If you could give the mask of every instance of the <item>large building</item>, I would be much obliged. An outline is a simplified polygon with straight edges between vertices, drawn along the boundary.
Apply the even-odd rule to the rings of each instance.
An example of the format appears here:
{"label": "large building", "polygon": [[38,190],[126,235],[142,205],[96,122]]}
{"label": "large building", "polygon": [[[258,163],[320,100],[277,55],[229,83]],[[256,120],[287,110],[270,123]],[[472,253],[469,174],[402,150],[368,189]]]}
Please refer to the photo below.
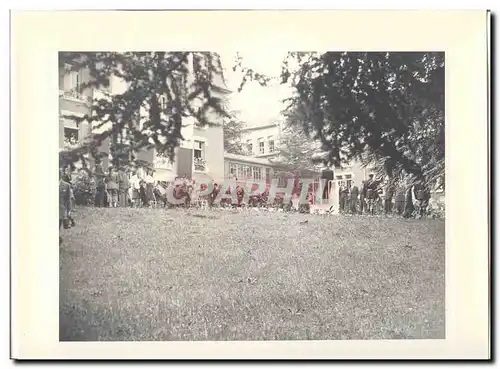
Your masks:
{"label": "large building", "polygon": [[248,155],[260,158],[264,158],[271,159],[276,157],[278,153],[277,146],[278,148],[281,131],[279,123],[271,123],[264,125],[249,127],[243,129],[241,137],[247,151]]}
{"label": "large building", "polygon": [[[144,149],[134,154],[136,160],[154,168],[156,180],[169,181],[180,175],[185,175],[197,181],[222,180],[224,176],[224,163],[223,130],[222,125],[200,127],[196,125],[193,119],[185,118],[181,132],[184,140],[175,151],[175,158],[172,163],[161,153],[154,148],[148,150]],[[96,99],[123,92],[127,87],[124,81],[113,76],[108,87],[103,89],[83,88],[81,87],[91,79],[89,71],[85,69],[77,71],[72,70],[71,65],[59,65],[59,114],[60,118],[59,149],[80,143],[89,135],[110,129],[109,125],[101,126],[87,122],[81,122],[77,124],[76,120],[68,119],[68,116],[82,117],[89,113],[94,99]],[[99,150],[102,158],[103,167],[107,168],[112,159],[110,151],[110,138],[101,143]],[[226,90],[222,81],[218,81],[224,95],[231,92]],[[140,125],[146,111],[141,110],[138,124]],[[93,160],[89,157],[91,165]]]}
{"label": "large building", "polygon": [[[276,159],[279,155],[279,143],[282,130],[279,123],[271,123],[258,126],[247,127],[243,130],[242,137],[242,142],[246,148],[249,156],[256,158],[269,160]],[[353,162],[348,165],[334,168],[334,180],[336,185],[355,185],[360,186],[362,181],[368,179],[369,174],[374,173],[371,168],[362,166],[360,162]],[[273,164],[268,161],[268,165],[273,167]]]}

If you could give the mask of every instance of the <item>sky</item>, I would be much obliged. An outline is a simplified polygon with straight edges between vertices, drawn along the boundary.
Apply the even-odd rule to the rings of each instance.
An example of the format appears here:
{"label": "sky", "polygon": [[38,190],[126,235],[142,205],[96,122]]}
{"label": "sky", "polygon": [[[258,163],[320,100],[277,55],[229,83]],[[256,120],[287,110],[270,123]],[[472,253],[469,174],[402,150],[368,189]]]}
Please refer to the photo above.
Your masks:
{"label": "sky", "polygon": [[[240,111],[239,118],[249,126],[255,126],[268,124],[280,119],[280,112],[284,106],[281,101],[286,98],[291,96],[292,91],[288,86],[279,84],[279,80],[273,81],[268,87],[263,87],[257,82],[247,82],[242,91],[238,93],[238,88],[242,80],[242,73],[239,71],[234,72],[232,68],[235,63],[236,55],[236,51],[219,52],[224,70],[224,76],[226,80],[227,86],[232,92],[229,98],[230,109]],[[280,77],[282,62],[287,53],[283,51],[268,49],[264,51],[254,52],[247,52],[239,51],[243,65],[253,69],[255,71],[270,77]]]}

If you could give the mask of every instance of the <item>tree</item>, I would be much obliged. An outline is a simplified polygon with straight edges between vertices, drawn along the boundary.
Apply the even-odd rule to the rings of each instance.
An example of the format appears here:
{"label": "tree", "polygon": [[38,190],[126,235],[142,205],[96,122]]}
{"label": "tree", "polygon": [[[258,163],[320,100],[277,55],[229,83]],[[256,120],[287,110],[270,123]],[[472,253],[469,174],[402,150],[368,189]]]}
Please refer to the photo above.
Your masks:
{"label": "tree", "polygon": [[223,131],[224,133],[224,151],[228,153],[243,155],[245,154],[245,150],[241,141],[242,131],[245,125],[242,121],[238,119],[238,112],[230,112],[229,117],[225,118],[224,121]]}
{"label": "tree", "polygon": [[109,87],[112,76],[124,82],[124,90],[116,94],[107,93],[92,102],[91,112],[82,118],[74,116],[67,117],[78,122],[88,121],[101,132],[90,135],[79,147],[65,152],[65,157],[73,160],[85,160],[84,155],[88,153],[95,157],[99,156],[98,149],[104,140],[110,138],[113,157],[127,160],[135,151],[154,147],[173,160],[175,148],[179,146],[183,138],[181,132],[183,121],[187,118],[193,118],[199,126],[221,124],[218,119],[230,117],[225,110],[221,95],[228,91],[224,88],[221,63],[217,54],[208,52],[119,52],[75,53],[61,52],[59,56],[60,65],[70,65],[73,70],[89,69],[91,80],[82,85],[81,89],[92,88],[105,90]]}
{"label": "tree", "polygon": [[320,154],[319,149],[320,149],[319,142],[310,139],[307,133],[305,133],[302,127],[287,121],[283,126],[279,141],[278,148],[279,155],[273,162],[276,164],[286,166],[284,167],[292,168],[296,171],[311,171],[315,169],[319,169],[315,159]]}
{"label": "tree", "polygon": [[[293,115],[295,124],[321,142],[321,148],[327,152],[323,162],[328,165],[339,165],[354,159],[374,163],[392,178],[404,172],[414,181],[434,183],[440,178],[444,178],[444,53],[398,52],[393,53],[379,52],[327,52],[323,53],[289,53],[283,64],[282,83],[290,83],[295,93],[287,102],[286,112]],[[256,79],[262,84],[267,83],[257,74]],[[296,68],[289,67],[293,63],[297,64]]]}

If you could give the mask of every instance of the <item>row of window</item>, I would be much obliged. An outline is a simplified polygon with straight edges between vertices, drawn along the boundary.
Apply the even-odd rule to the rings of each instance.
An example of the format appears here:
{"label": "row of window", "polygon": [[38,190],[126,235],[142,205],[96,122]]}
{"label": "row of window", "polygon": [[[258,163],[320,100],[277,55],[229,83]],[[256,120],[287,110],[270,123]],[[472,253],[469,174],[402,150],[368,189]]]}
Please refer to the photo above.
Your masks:
{"label": "row of window", "polygon": [[[258,153],[261,154],[265,154],[265,140],[263,137],[257,139],[258,148]],[[270,135],[267,139],[268,145],[268,153],[273,153],[275,150],[275,144],[274,137]],[[248,140],[247,141],[247,147],[248,151],[253,153],[253,144],[251,139],[250,139]]]}
{"label": "row of window", "polygon": [[338,185],[343,186],[352,187],[353,183],[352,175],[350,174],[347,174],[343,175],[336,175],[335,178],[337,181]]}
{"label": "row of window", "polygon": [[77,93],[82,93],[83,77],[83,70],[75,71],[71,70],[71,65],[65,65],[64,73],[61,77],[60,83],[62,82],[62,86],[59,87],[65,91],[72,90]]}
{"label": "row of window", "polygon": [[[254,166],[245,164],[229,163],[229,172],[231,176],[235,176],[238,180],[248,180],[252,179],[255,180],[260,181],[269,179],[270,175],[270,168],[265,168],[258,166]],[[263,168],[266,171],[263,174]]]}
{"label": "row of window", "polygon": [[[206,168],[206,146],[205,142],[196,140],[195,139],[193,147],[193,159],[194,169],[198,171],[204,171]],[[172,169],[172,164],[169,160],[164,153],[160,152],[156,154],[155,163],[156,167],[162,169]]]}

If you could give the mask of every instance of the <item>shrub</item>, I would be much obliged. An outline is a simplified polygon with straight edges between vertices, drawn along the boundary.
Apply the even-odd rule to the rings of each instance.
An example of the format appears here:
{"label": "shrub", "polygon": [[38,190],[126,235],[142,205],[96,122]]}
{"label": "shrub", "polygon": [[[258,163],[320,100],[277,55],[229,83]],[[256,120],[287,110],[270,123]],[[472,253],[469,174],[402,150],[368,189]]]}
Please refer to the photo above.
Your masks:
{"label": "shrub", "polygon": [[77,175],[73,177],[72,182],[74,190],[75,202],[78,205],[93,205],[95,198],[95,182],[92,176],[88,172],[84,170],[80,170]]}

